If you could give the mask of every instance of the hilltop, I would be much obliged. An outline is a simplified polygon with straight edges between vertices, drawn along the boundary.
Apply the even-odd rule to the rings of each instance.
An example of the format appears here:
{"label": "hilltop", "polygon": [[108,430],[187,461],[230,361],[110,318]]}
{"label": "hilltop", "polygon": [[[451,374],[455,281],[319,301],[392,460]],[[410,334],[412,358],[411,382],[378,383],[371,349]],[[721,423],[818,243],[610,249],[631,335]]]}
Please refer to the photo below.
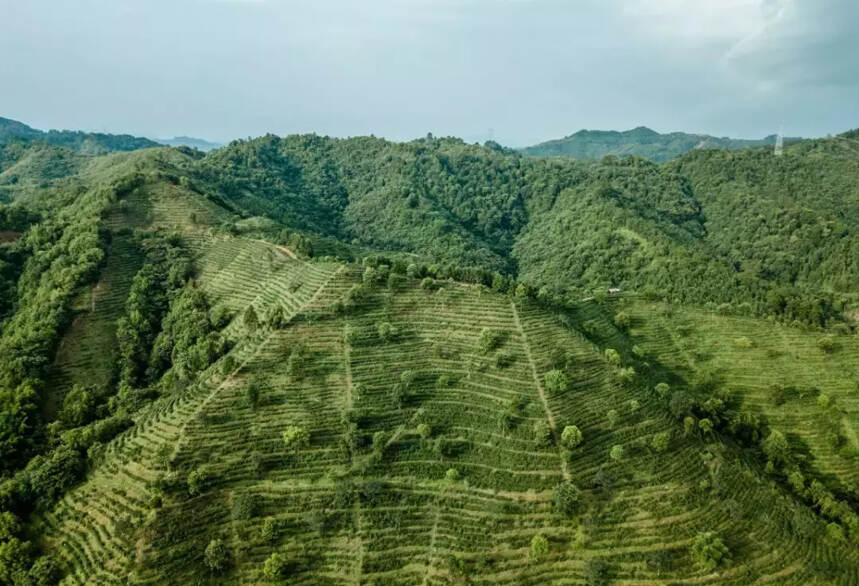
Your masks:
{"label": "hilltop", "polygon": [[[605,156],[635,156],[658,162],[663,162],[693,150],[702,149],[732,150],[768,146],[774,146],[777,136],[773,135],[760,139],[738,139],[680,132],[676,132],[661,134],[644,126],[625,131],[582,130],[561,139],[552,140],[521,149],[522,153],[528,156],[567,157],[578,159],[599,159]],[[784,142],[794,142],[802,139],[796,138],[786,138]]]}
{"label": "hilltop", "polygon": [[120,135],[64,130],[54,130],[44,131],[38,130],[18,121],[0,117],[0,146],[8,143],[13,140],[28,141],[38,141],[54,146],[66,147],[84,154],[97,155],[115,151],[127,151],[158,146],[157,142],[145,138],[128,135]]}
{"label": "hilltop", "polygon": [[424,584],[459,582],[526,584],[608,583],[851,584],[859,580],[856,430],[859,420],[855,289],[859,286],[858,142],[849,137],[796,142],[777,159],[768,148],[733,151],[698,150],[661,165],[637,158],[592,162],[531,158],[450,138],[394,143],[370,137],[341,140],[308,135],[237,141],[209,154],[169,146],[93,157],[43,144],[12,143],[0,149],[0,324],[0,402],[0,583],[131,584],[191,583]]}

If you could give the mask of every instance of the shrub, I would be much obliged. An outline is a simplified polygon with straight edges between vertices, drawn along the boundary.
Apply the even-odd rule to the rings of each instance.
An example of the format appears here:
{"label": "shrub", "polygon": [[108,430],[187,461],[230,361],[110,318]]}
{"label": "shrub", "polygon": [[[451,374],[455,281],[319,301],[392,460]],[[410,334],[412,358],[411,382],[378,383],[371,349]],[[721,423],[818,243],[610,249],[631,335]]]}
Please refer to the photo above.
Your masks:
{"label": "shrub", "polygon": [[705,433],[710,433],[714,430],[714,426],[711,420],[707,418],[703,418],[698,422],[698,426],[701,431]]}
{"label": "shrub", "polygon": [[553,505],[557,511],[566,516],[570,517],[576,513],[580,505],[581,496],[581,492],[576,485],[569,481],[563,481],[556,487],[553,499]]}
{"label": "shrub", "polygon": [[576,425],[565,426],[561,436],[561,443],[564,448],[572,450],[579,446],[583,442],[583,437],[582,433]]}
{"label": "shrub", "polygon": [[622,460],[625,454],[625,451],[622,445],[617,444],[613,445],[609,453],[612,460],[617,461]]}
{"label": "shrub", "polygon": [[531,539],[530,554],[531,558],[536,560],[544,557],[548,554],[549,548],[548,541],[543,535],[537,534]]}
{"label": "shrub", "polygon": [[734,345],[739,348],[751,348],[753,345],[752,341],[747,337],[744,336],[734,339]]}
{"label": "shrub", "polygon": [[711,531],[707,532],[702,532],[697,534],[690,549],[692,555],[696,562],[706,571],[711,572],[723,562],[728,556],[728,550],[717,533]]}
{"label": "shrub", "polygon": [[211,572],[216,573],[221,573],[225,571],[229,562],[229,556],[228,551],[222,539],[212,539],[205,549],[204,556],[204,563]]}
{"label": "shrub", "polygon": [[460,478],[460,474],[458,470],[454,468],[449,468],[445,474],[445,479],[450,482],[457,482]]}

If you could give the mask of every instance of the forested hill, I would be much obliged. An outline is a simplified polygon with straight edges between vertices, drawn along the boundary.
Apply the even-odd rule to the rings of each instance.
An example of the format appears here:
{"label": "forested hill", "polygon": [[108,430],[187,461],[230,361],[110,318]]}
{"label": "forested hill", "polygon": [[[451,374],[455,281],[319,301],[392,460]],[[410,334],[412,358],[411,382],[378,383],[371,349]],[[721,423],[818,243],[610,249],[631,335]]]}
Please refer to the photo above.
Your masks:
{"label": "forested hill", "polygon": [[859,284],[857,142],[843,138],[803,141],[787,146],[784,157],[775,157],[769,148],[734,151],[699,150],[662,165],[635,158],[608,157],[598,162],[526,158],[500,149],[468,145],[456,139],[426,139],[397,144],[374,138],[332,139],[315,136],[269,137],[240,141],[188,164],[187,172],[202,188],[247,214],[268,216],[292,228],[376,250],[394,250],[421,255],[441,264],[481,267],[500,272],[550,294],[581,298],[612,286],[690,303],[731,303],[748,313],[821,324],[840,315]]}
{"label": "forested hill", "polygon": [[[607,155],[622,156],[636,156],[658,162],[663,162],[695,149],[712,149],[731,150],[774,145],[776,140],[775,135],[756,140],[742,139],[676,132],[661,134],[646,127],[638,127],[632,130],[617,131],[581,130],[569,136],[521,149],[522,153],[529,156],[566,157],[578,159],[599,159]],[[785,142],[796,142],[799,138],[786,138]]]}
{"label": "forested hill", "polygon": [[612,156],[596,162],[524,157],[500,148],[432,138],[401,144],[368,137],[341,140],[309,135],[237,141],[215,152],[165,147],[92,156],[38,142],[10,142],[0,153],[0,584],[302,584],[585,583],[856,584],[859,579],[859,417],[856,318],[859,266],[859,142],[849,136],[794,143],[778,158],[770,150],[696,151],[664,164]]}
{"label": "forested hill", "polygon": [[96,155],[114,151],[128,151],[159,146],[159,143],[145,138],[128,135],[120,135],[64,130],[50,130],[46,132],[32,128],[26,124],[13,120],[0,117],[0,146],[13,140],[38,141],[54,146],[66,147],[85,154]]}

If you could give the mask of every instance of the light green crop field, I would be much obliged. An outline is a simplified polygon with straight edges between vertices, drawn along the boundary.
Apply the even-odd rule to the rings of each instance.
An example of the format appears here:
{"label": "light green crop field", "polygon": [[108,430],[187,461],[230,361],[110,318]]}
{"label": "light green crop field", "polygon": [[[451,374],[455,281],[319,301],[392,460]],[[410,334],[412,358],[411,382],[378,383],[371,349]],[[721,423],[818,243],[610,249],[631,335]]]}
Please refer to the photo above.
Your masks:
{"label": "light green crop field", "polygon": [[[72,489],[55,508],[39,517],[44,544],[63,561],[67,584],[266,583],[265,562],[272,553],[281,553],[289,569],[284,582],[298,584],[437,584],[457,582],[520,584],[581,584],[589,581],[596,560],[602,562],[612,580],[620,584],[705,583],[849,583],[859,578],[855,554],[821,547],[792,529],[796,506],[787,494],[764,480],[759,470],[715,441],[688,436],[655,398],[645,377],[623,384],[601,350],[622,338],[602,308],[589,302],[564,315],[474,286],[444,281],[433,291],[408,278],[393,290],[378,282],[364,299],[344,313],[333,308],[361,278],[360,266],[295,260],[276,246],[243,237],[200,239],[199,282],[213,303],[237,315],[224,331],[237,342],[229,354],[235,367],[224,373],[223,358],[181,393],[160,398],[138,415],[135,427],[111,442],[84,484]],[[661,360],[683,372],[682,353],[644,305],[634,305],[634,334]],[[731,552],[731,560],[713,573],[698,568],[687,551],[693,536],[704,530],[719,530]],[[570,453],[537,439],[534,426],[541,423],[559,433],[567,424],[580,427],[584,443]],[[580,513],[573,519],[563,516],[551,506],[555,487],[567,478],[582,490]],[[252,304],[259,316],[280,305],[289,319],[285,326],[248,331],[240,315]],[[222,539],[229,552],[230,570],[216,577],[203,564],[204,551],[212,539]],[[566,356],[567,390],[552,393],[544,383],[560,349]],[[287,446],[282,435],[293,426],[308,431],[308,442]],[[830,393],[847,407],[851,389],[835,375]],[[670,432],[670,448],[661,454],[649,447],[654,433]],[[535,557],[529,547],[536,534],[548,538],[548,553]],[[715,320],[733,340],[743,320]],[[597,343],[578,332],[585,321],[598,330]],[[484,329],[497,334],[493,348],[480,345]],[[614,445],[625,447],[621,461],[608,457]],[[834,456],[826,465],[843,471],[847,465]],[[390,324],[396,333],[380,337],[379,324]],[[249,388],[257,389],[257,402],[249,401]],[[612,426],[607,411],[619,412]]]}

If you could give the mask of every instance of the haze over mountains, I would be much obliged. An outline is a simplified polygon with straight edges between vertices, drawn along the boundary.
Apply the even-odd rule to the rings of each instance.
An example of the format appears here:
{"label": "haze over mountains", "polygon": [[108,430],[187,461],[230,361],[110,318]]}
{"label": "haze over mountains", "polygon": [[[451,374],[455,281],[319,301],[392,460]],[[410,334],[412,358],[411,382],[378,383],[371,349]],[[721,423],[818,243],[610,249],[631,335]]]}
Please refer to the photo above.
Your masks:
{"label": "haze over mountains", "polygon": [[[580,159],[597,159],[607,155],[620,156],[638,156],[657,162],[666,161],[691,150],[702,149],[720,149],[731,150],[764,146],[775,144],[777,136],[771,135],[759,140],[737,139],[679,132],[661,134],[646,127],[642,126],[634,129],[620,132],[616,131],[582,130],[563,138],[549,141],[520,149],[524,155],[534,156],[569,157]],[[793,142],[801,139],[794,137],[787,137],[784,142]]]}

